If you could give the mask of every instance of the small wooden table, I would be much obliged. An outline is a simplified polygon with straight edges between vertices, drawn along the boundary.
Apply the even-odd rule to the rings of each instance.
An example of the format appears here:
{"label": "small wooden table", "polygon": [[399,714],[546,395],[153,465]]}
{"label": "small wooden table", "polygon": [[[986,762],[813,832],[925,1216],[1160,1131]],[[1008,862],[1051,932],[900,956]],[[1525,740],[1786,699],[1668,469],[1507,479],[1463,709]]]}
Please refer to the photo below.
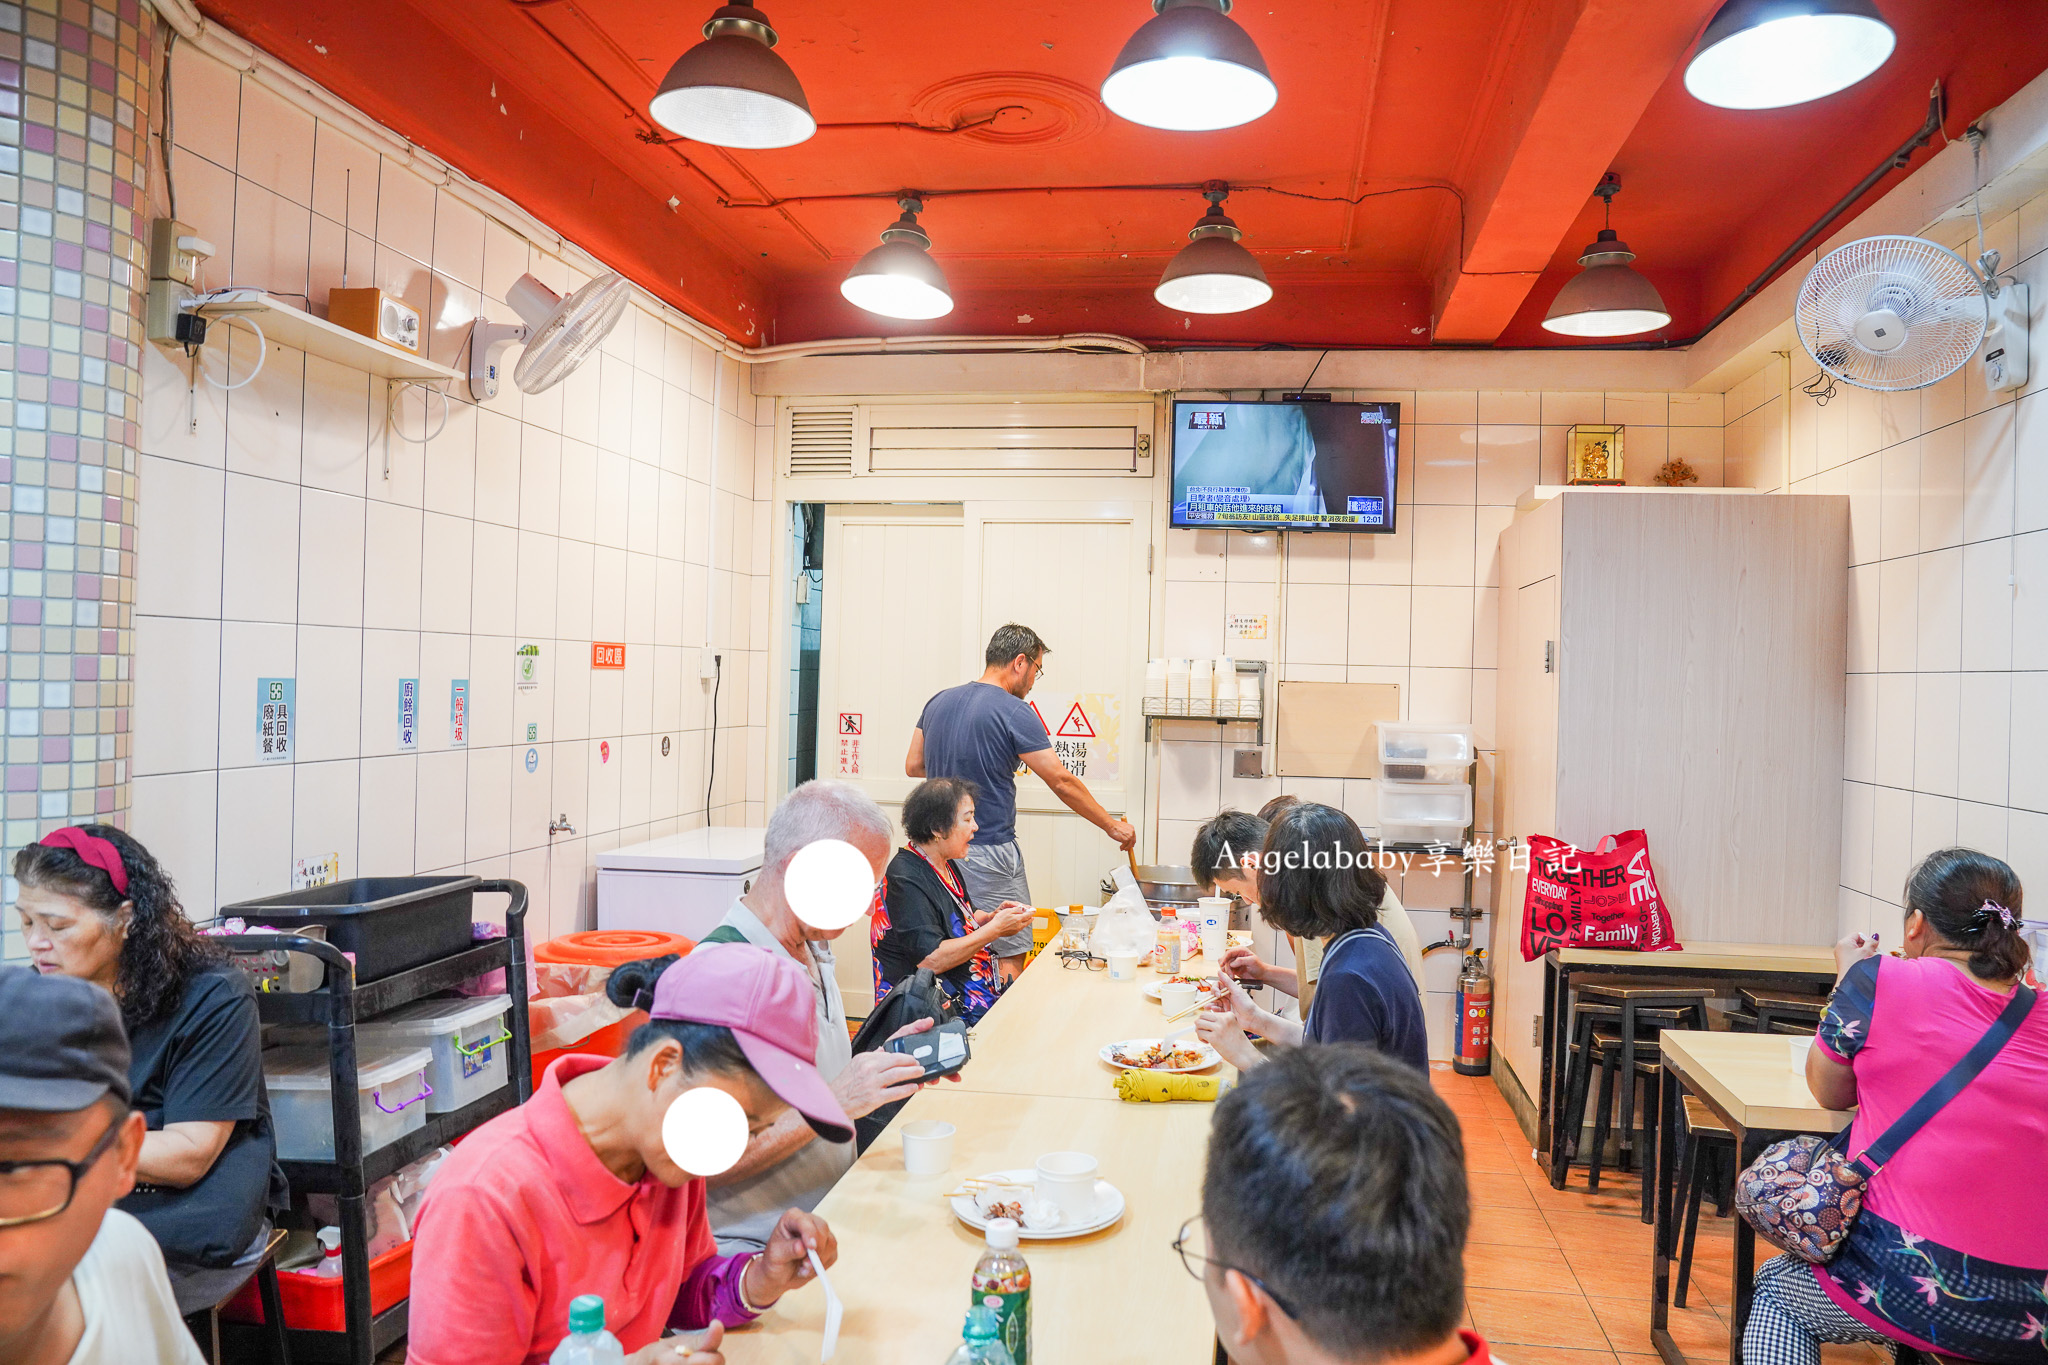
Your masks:
{"label": "small wooden table", "polygon": [[1552,1152],[1552,1136],[1562,1108],[1563,1075],[1569,1046],[1568,1021],[1573,980],[1583,976],[1628,975],[1676,979],[1689,984],[1725,985],[1735,982],[1767,987],[1831,988],[1837,972],[1831,947],[1823,946],[1696,942],[1679,951],[1654,953],[1578,948],[1554,949],[1546,955],[1542,1006],[1545,1042],[1540,1060],[1537,1150]]}
{"label": "small wooden table", "polygon": [[[1802,1041],[1788,1035],[1683,1031],[1667,1031],[1660,1035],[1661,1057],[1659,1144],[1654,1173],[1656,1188],[1651,1337],[1666,1365],[1685,1365],[1684,1356],[1668,1331],[1671,1271],[1680,1211],[1675,1209],[1676,1141],[1683,1119],[1683,1096],[1690,1092],[1727,1125],[1736,1145],[1736,1169],[1744,1168],[1771,1143],[1796,1133],[1832,1134],[1849,1125],[1854,1111],[1830,1111],[1813,1100],[1802,1071],[1792,1068],[1792,1043]],[[1733,1312],[1730,1324],[1729,1365],[1741,1365],[1743,1333],[1753,1293],[1755,1232],[1738,1216],[1734,1231]]]}
{"label": "small wooden table", "polygon": [[[1168,1032],[1160,1007],[1141,992],[1159,977],[1141,969],[1137,982],[1112,982],[1106,972],[1066,969],[1051,952],[1041,955],[972,1032],[972,1058],[958,1083],[945,1082],[921,1091],[817,1207],[839,1238],[839,1260],[828,1273],[845,1309],[834,1365],[939,1365],[959,1343],[983,1236],[954,1217],[944,1196],[966,1175],[1030,1166],[1047,1151],[1078,1150],[1097,1156],[1101,1172],[1127,1199],[1124,1217],[1105,1231],[1073,1239],[1021,1243],[1033,1272],[1033,1360],[1048,1365],[1206,1365],[1218,1357],[1203,1285],[1189,1275],[1170,1245],[1184,1220],[1198,1213],[1212,1105],[1205,1103],[1127,1103],[1115,1097],[1115,1072],[1095,1056],[1104,1043]],[[755,1323],[728,1336],[723,1351],[731,1365],[817,1365],[825,1311],[822,1293],[806,1287],[789,1295]],[[945,1176],[913,1179],[902,1169],[902,1125],[921,1119],[949,1121],[957,1128],[953,1164]]]}

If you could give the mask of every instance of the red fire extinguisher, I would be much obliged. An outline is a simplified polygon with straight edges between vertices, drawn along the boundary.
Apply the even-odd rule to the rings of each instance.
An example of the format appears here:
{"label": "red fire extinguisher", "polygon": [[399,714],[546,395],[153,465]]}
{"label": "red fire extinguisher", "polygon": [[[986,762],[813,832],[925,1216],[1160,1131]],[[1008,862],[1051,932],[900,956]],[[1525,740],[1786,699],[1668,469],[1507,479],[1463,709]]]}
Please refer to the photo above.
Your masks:
{"label": "red fire extinguisher", "polygon": [[1490,1069],[1491,1011],[1491,981],[1484,968],[1484,949],[1469,953],[1464,959],[1455,997],[1458,1018],[1453,1063],[1454,1072],[1467,1075],[1487,1075]]}

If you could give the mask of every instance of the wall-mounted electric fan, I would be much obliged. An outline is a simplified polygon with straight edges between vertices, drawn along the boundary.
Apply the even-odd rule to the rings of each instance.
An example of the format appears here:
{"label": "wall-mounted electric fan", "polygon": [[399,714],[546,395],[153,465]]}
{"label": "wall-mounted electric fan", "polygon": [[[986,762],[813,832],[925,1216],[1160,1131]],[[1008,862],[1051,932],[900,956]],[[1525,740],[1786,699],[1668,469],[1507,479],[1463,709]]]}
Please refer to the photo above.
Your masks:
{"label": "wall-mounted electric fan", "polygon": [[630,299],[630,286],[623,276],[613,271],[590,281],[563,299],[530,274],[523,275],[509,288],[507,301],[523,321],[517,325],[492,323],[481,316],[474,322],[471,335],[469,376],[472,395],[479,400],[496,397],[500,379],[499,358],[506,347],[519,342],[526,347],[512,374],[513,383],[525,393],[540,393],[565,379],[593,352],[622,317]]}
{"label": "wall-mounted electric fan", "polygon": [[1992,392],[2016,390],[2027,381],[2029,288],[1997,273],[1999,253],[1986,250],[1975,267],[1945,246],[1917,237],[1887,234],[1851,242],[1825,255],[1800,284],[1794,316],[1801,344],[1826,374],[1855,386],[1878,391],[1903,391],[1927,387],[1958,371],[1983,347],[1986,382]]}

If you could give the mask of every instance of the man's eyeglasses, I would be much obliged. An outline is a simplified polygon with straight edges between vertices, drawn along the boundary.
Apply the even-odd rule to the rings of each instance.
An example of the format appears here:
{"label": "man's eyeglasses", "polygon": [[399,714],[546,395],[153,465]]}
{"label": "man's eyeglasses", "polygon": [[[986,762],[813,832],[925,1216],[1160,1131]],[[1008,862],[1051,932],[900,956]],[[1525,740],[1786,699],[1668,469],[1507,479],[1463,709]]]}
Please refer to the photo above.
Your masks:
{"label": "man's eyeglasses", "polygon": [[[1260,1289],[1289,1318],[1299,1318],[1290,1304],[1261,1279],[1240,1268],[1215,1260],[1197,1249],[1191,1244],[1197,1236],[1197,1228],[1204,1220],[1198,1215],[1185,1221],[1172,1245],[1179,1255],[1188,1273],[1197,1280],[1204,1280],[1204,1267],[1213,1266],[1219,1270],[1235,1270]],[[1204,1246],[1207,1241],[1205,1228],[1199,1237]]]}
{"label": "man's eyeglasses", "polygon": [[1057,954],[1061,961],[1062,968],[1071,970],[1084,968],[1093,971],[1101,971],[1107,969],[1107,959],[1093,955],[1084,949],[1061,949]]}
{"label": "man's eyeglasses", "polygon": [[105,1154],[126,1123],[126,1112],[104,1131],[83,1160],[75,1162],[58,1159],[22,1161],[0,1161],[0,1228],[37,1222],[55,1217],[66,1211],[75,1196],[77,1184]]}

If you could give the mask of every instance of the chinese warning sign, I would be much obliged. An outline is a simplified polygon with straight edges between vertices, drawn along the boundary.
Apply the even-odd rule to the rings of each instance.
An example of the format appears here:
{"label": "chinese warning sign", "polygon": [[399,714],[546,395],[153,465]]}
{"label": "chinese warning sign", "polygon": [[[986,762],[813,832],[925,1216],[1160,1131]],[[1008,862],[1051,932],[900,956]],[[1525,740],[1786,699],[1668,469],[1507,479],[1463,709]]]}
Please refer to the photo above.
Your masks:
{"label": "chinese warning sign", "polygon": [[844,723],[846,716],[842,715],[842,729],[837,738],[838,752],[836,774],[840,777],[861,777],[861,737],[857,729],[851,733],[845,732]]}
{"label": "chinese warning sign", "polygon": [[1056,757],[1074,775],[1090,781],[1113,782],[1120,780],[1120,724],[1121,706],[1118,694],[1089,692],[1034,696],[1029,703],[1045,724]]}
{"label": "chinese warning sign", "polygon": [[838,713],[838,733],[843,736],[859,736],[862,732],[862,713]]}
{"label": "chinese warning sign", "polygon": [[262,763],[283,763],[291,761],[295,722],[295,678],[258,678],[258,758]]}

